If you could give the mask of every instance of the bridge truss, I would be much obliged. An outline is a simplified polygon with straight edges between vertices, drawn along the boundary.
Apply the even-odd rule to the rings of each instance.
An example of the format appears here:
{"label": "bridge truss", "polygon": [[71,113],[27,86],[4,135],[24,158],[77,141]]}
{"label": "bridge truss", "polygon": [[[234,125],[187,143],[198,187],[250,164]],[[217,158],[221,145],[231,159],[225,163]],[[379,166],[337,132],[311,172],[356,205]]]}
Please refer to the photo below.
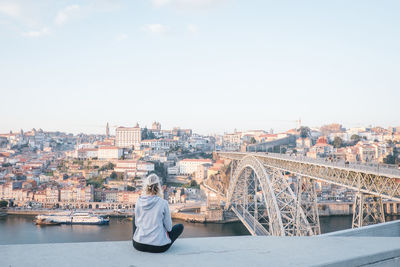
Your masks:
{"label": "bridge truss", "polygon": [[[400,176],[392,170],[381,169],[377,171],[369,167],[360,170],[360,165],[355,166],[332,164],[325,162],[270,153],[256,153],[218,152],[219,157],[231,160],[231,177],[226,197],[226,208],[231,208],[248,229],[252,235],[301,236],[320,234],[320,228],[315,187],[315,182],[318,180],[345,187],[357,191],[353,215],[353,227],[359,227],[375,223],[384,222],[382,198],[400,201]],[[289,183],[287,176],[290,172],[297,177],[297,183]]]}

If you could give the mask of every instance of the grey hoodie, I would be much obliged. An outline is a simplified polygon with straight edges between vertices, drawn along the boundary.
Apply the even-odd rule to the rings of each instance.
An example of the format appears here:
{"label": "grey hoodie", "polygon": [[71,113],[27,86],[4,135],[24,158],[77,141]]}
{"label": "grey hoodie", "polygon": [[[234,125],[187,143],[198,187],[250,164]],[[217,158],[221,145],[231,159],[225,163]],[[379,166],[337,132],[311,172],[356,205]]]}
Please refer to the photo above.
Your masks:
{"label": "grey hoodie", "polygon": [[172,222],[170,213],[168,203],[167,201],[157,196],[140,196],[136,202],[135,211],[135,220],[136,230],[133,237],[133,240],[139,243],[157,246],[162,246],[171,243],[171,241],[167,233],[172,230]]}

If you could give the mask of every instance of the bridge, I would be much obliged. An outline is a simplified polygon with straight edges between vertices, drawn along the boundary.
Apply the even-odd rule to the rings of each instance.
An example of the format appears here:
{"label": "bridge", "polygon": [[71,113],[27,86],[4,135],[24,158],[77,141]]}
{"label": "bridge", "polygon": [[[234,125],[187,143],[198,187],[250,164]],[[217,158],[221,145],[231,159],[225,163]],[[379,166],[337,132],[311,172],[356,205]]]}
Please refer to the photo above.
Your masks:
{"label": "bridge", "polygon": [[[307,236],[320,234],[320,229],[315,186],[316,181],[321,181],[351,189],[356,192],[353,216],[353,228],[384,222],[384,213],[382,199],[400,201],[400,170],[394,166],[379,164],[364,164],[332,161],[272,153],[217,152],[218,157],[230,160],[229,168],[230,174],[229,185],[225,188],[209,188],[217,193],[225,202],[225,209],[231,209],[243,223],[252,235],[257,236],[267,235],[280,236]],[[298,180],[290,184],[288,177],[292,173]]]}

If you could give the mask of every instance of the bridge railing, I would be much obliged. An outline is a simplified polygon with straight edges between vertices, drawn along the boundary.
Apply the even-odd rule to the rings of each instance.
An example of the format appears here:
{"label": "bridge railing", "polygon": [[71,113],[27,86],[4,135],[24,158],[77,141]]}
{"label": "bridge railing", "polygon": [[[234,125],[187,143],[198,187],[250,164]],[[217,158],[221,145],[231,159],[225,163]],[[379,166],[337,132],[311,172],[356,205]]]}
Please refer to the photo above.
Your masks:
{"label": "bridge railing", "polygon": [[308,157],[295,155],[289,156],[291,155],[284,154],[272,153],[268,153],[268,156],[281,159],[295,160],[305,162],[313,163],[335,167],[339,167],[344,168],[353,169],[381,174],[385,174],[394,175],[400,177],[400,171],[397,165],[380,164],[374,163],[347,162],[342,160],[329,160],[328,158],[324,159],[316,159]]}

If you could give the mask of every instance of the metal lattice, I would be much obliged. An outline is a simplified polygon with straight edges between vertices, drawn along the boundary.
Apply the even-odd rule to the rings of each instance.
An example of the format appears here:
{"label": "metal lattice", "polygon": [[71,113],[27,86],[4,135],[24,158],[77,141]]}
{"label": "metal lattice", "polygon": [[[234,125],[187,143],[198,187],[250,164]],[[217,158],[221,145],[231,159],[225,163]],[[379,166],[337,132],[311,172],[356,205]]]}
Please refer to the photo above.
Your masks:
{"label": "metal lattice", "polygon": [[354,208],[353,213],[353,223],[351,227],[356,228],[373,224],[381,223],[385,222],[383,205],[381,197],[377,197],[373,195],[370,195],[361,193],[357,193],[356,196]]}
{"label": "metal lattice", "polygon": [[[320,229],[315,188],[315,179],[344,187],[359,192],[355,200],[353,222],[353,227],[359,227],[375,223],[384,222],[384,214],[382,202],[382,197],[400,202],[400,171],[387,167],[381,168],[368,165],[354,164],[341,164],[325,162],[317,160],[270,153],[254,153],[220,152],[218,154],[222,157],[231,159],[231,177],[226,197],[226,208],[230,207],[236,214],[253,235],[278,235],[283,236],[320,234]],[[290,173],[298,177],[296,195],[290,187],[284,174]]]}
{"label": "metal lattice", "polygon": [[252,156],[249,156],[242,159],[233,173],[227,196],[227,207],[231,207],[247,228],[252,235],[270,235],[283,236],[306,235],[312,235],[313,231],[303,211],[297,203],[297,199],[289,184],[281,171],[274,169],[266,169],[258,159]]}

